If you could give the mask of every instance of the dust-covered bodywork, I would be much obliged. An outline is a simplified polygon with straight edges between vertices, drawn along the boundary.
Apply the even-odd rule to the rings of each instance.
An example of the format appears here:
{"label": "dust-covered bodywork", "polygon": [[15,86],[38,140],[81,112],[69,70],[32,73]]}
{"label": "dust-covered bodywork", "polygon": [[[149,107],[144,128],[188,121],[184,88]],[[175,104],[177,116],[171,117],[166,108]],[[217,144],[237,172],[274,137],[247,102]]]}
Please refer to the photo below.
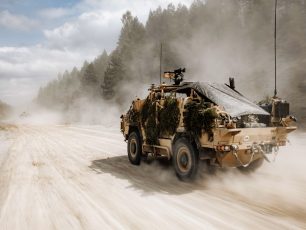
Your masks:
{"label": "dust-covered bodywork", "polygon": [[291,125],[295,118],[289,115],[289,104],[285,101],[275,97],[265,104],[257,105],[249,100],[236,90],[232,79],[231,85],[206,82],[191,82],[170,84],[152,85],[147,98],[134,100],[128,112],[121,116],[121,130],[128,143],[128,153],[131,163],[140,164],[141,159],[155,159],[164,158],[172,161],[178,177],[182,179],[191,178],[196,174],[199,160],[205,160],[209,166],[230,167],[236,167],[244,171],[252,171],[259,167],[265,159],[269,161],[270,155],[276,154],[280,146],[286,145],[287,139],[287,134],[297,128]]}

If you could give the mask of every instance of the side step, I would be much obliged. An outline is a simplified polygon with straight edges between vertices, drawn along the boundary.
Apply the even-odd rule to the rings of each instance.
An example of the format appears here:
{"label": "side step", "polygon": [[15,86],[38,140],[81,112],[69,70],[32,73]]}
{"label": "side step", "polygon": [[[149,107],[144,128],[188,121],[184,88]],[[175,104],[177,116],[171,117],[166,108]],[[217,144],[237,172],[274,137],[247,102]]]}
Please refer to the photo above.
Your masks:
{"label": "side step", "polygon": [[154,157],[159,158],[167,158],[169,161],[171,157],[170,152],[168,147],[155,145],[151,145],[143,144],[142,149],[144,153],[153,153]]}

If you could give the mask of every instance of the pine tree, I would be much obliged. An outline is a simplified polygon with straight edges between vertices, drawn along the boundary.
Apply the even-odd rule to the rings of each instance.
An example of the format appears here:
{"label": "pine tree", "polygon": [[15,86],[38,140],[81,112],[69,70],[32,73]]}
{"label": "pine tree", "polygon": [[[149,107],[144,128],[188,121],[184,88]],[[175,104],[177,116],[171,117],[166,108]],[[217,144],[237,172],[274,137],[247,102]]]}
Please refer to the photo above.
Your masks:
{"label": "pine tree", "polygon": [[85,94],[94,95],[97,93],[98,89],[98,81],[97,76],[95,71],[94,66],[91,62],[86,68],[84,72],[84,74],[82,78],[81,77],[81,82],[83,91]]}
{"label": "pine tree", "polygon": [[109,61],[109,57],[106,51],[104,50],[102,54],[95,59],[93,63],[94,65],[94,69],[95,69],[98,81],[98,84],[101,85],[103,83],[105,72],[107,68]]}
{"label": "pine tree", "polygon": [[102,87],[102,93],[105,99],[110,99],[115,95],[115,91],[118,90],[116,87],[123,78],[125,73],[122,61],[120,54],[118,50],[115,50],[112,54],[111,56],[109,65],[106,70],[104,78],[104,82],[101,87]]}

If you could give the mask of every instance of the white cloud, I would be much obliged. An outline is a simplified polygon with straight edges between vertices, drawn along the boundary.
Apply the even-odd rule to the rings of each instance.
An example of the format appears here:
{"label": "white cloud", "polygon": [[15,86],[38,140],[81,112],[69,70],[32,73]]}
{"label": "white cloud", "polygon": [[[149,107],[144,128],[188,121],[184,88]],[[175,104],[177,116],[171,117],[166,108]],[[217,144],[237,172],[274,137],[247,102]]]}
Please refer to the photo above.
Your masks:
{"label": "white cloud", "polygon": [[159,6],[166,8],[171,3],[176,5],[180,3],[189,6],[194,0],[131,0],[119,0],[115,1],[97,0],[84,0],[75,6],[73,10],[83,12],[77,18],[72,21],[67,22],[57,28],[44,30],[44,34],[47,39],[47,43],[50,47],[58,49],[70,49],[82,51],[90,51],[95,53],[97,49],[100,53],[104,48],[109,52],[115,48],[117,40],[121,27],[121,17],[127,10],[131,11],[133,15],[138,17],[141,22],[145,23],[147,19],[150,9],[155,9]]}
{"label": "white cloud", "polygon": [[47,9],[43,9],[38,12],[39,16],[43,17],[41,18],[52,19],[56,19],[64,17],[68,15],[72,14],[72,10],[64,8],[45,8]]}
{"label": "white cloud", "polygon": [[0,47],[0,99],[12,104],[19,105],[31,101],[35,96],[39,87],[47,83],[51,79],[56,77],[58,72],[63,72],[67,69],[71,69],[75,66],[80,67],[85,59],[91,60],[94,57],[90,54],[75,52],[65,50],[65,51],[51,49],[43,46],[38,45],[31,47]]}
{"label": "white cloud", "polygon": [[150,9],[153,10],[160,6],[165,9],[171,3],[175,5],[182,4],[188,6],[195,0],[118,0],[114,1],[104,0],[84,0],[75,7],[81,10],[86,10],[86,11],[94,9],[98,9],[112,11],[110,12],[126,11],[128,10],[132,12],[133,15],[138,17],[144,24],[146,20]]}
{"label": "white cloud", "polygon": [[46,44],[50,47],[58,49],[78,50],[80,52],[91,52],[96,54],[104,49],[111,51],[115,47],[119,32],[120,32],[121,23],[120,19],[124,11],[112,12],[104,11],[100,11],[96,10],[98,11],[94,11],[83,13],[75,20],[71,22],[66,23],[61,26],[51,30],[44,30],[44,34],[47,39]]}
{"label": "white cloud", "polygon": [[26,31],[36,27],[38,24],[38,22],[27,17],[22,15],[13,14],[6,10],[2,11],[0,11],[0,27],[9,28],[7,29]]}

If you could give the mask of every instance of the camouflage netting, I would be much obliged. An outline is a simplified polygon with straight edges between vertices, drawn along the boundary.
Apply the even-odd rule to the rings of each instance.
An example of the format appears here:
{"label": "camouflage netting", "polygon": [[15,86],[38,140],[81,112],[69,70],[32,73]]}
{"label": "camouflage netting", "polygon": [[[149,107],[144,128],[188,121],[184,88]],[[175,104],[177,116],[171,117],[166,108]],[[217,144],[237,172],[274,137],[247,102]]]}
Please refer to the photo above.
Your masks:
{"label": "camouflage netting", "polygon": [[159,112],[160,128],[161,134],[168,135],[173,135],[175,132],[178,126],[180,117],[180,112],[178,107],[178,103],[176,99],[175,98],[167,97],[166,97],[164,105],[160,110]]}
{"label": "camouflage netting", "polygon": [[[158,102],[150,100],[149,98],[146,99],[140,112],[141,113],[133,113],[133,120],[139,120],[138,116],[140,116],[140,120],[145,132],[146,138],[146,143],[150,145],[159,145],[158,138],[161,135],[173,135],[176,131],[179,124],[180,116],[180,112],[178,107],[178,103],[176,99],[171,97],[166,97],[163,106],[159,105]],[[187,131],[195,135],[200,136],[203,130],[211,136],[212,134],[212,130],[215,125],[215,120],[218,116],[214,109],[208,108],[207,104],[191,101],[185,106],[186,110],[184,114],[184,120],[185,126]]]}
{"label": "camouflage netting", "polygon": [[210,135],[212,134],[212,129],[214,128],[215,124],[215,120],[218,116],[214,109],[206,107],[208,106],[204,103],[199,103],[192,101],[185,106],[186,110],[186,112],[184,115],[184,120],[185,126],[187,131],[198,136],[201,136],[202,130],[202,129]]}
{"label": "camouflage netting", "polygon": [[156,106],[156,102],[152,101],[148,98],[147,98],[144,103],[143,107],[141,111],[141,122],[143,127],[144,127],[146,138],[146,143],[152,145],[157,145],[158,143],[159,129],[159,127],[156,122],[157,120]]}
{"label": "camouflage netting", "polygon": [[166,135],[170,135],[174,134],[179,123],[179,111],[176,99],[170,97],[166,97],[165,101],[163,106],[159,106],[156,101],[151,101],[148,97],[145,101],[142,109],[140,113],[142,126],[144,127],[146,138],[146,143],[152,145],[158,144],[158,138],[160,134]]}
{"label": "camouflage netting", "polygon": [[130,113],[129,117],[131,122],[138,123],[139,121],[139,113],[140,112],[136,111],[134,108],[130,110],[129,113]]}
{"label": "camouflage netting", "polygon": [[[159,143],[158,139],[160,128],[159,130],[159,125],[156,124],[156,113],[154,112],[151,113],[153,114],[149,116],[147,123],[145,127],[145,133],[147,138],[146,139],[147,144],[154,145],[158,145]],[[151,107],[155,106],[155,102],[154,105]]]}
{"label": "camouflage netting", "polygon": [[147,121],[149,115],[149,111],[152,103],[150,99],[149,98],[145,98],[147,99],[145,100],[142,108],[140,113],[141,117],[141,122],[142,126],[145,126],[145,122]]}

